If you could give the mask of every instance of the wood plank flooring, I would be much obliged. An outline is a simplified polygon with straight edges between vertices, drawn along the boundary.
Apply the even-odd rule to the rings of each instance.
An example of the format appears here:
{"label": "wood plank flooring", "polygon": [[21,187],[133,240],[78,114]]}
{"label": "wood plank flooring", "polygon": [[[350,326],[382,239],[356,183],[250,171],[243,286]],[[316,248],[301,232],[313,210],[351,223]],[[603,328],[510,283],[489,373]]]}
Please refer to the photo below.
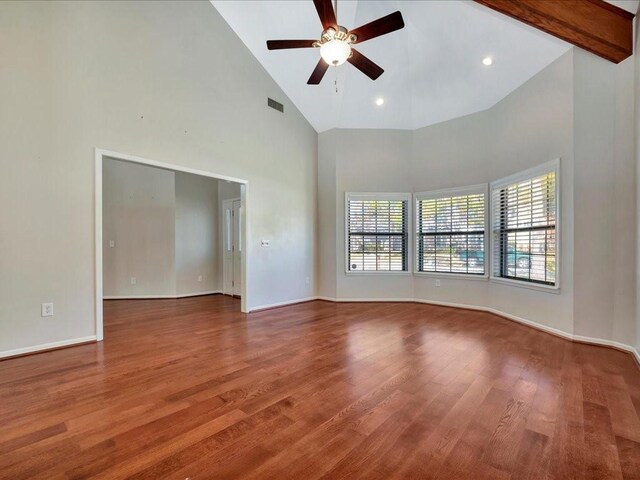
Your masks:
{"label": "wood plank flooring", "polygon": [[239,300],[218,295],[177,300],[105,301],[105,342],[92,344],[0,362],[0,479],[303,479],[494,479],[498,480],[587,479],[640,479],[640,371],[629,355],[610,349],[573,343],[486,313],[417,304],[336,304],[318,301],[246,315],[239,313]]}

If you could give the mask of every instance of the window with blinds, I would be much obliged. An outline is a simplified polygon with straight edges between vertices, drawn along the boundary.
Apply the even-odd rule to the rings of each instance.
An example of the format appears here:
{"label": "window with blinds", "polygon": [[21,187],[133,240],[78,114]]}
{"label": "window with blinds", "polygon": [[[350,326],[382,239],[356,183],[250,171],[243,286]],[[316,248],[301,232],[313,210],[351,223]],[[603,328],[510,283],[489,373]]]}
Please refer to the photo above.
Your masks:
{"label": "window with blinds", "polygon": [[557,255],[558,193],[557,189],[558,163],[554,162],[534,171],[492,184],[493,234],[493,276],[501,278],[552,286],[557,286]]}
{"label": "window with blinds", "polygon": [[408,272],[408,195],[372,194],[357,194],[352,193],[346,195],[347,257],[347,272]]}
{"label": "window with blinds", "polygon": [[485,275],[485,235],[486,185],[432,193],[416,194],[416,272]]}

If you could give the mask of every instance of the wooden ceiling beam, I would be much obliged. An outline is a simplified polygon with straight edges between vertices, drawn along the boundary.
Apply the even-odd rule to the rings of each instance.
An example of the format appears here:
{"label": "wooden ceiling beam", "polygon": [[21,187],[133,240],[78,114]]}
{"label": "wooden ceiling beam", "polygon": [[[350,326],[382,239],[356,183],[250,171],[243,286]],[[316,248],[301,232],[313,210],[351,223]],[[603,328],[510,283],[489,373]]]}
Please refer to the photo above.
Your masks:
{"label": "wooden ceiling beam", "polygon": [[619,63],[633,54],[633,22],[634,14],[601,0],[475,0],[476,2],[557,37],[615,63]]}

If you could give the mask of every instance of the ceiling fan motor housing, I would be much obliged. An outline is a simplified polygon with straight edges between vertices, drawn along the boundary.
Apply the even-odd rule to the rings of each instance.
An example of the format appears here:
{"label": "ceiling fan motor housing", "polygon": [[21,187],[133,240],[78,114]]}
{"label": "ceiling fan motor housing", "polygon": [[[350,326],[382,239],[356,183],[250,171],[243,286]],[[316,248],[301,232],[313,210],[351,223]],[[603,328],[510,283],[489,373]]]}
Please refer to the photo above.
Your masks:
{"label": "ceiling fan motor housing", "polygon": [[354,43],[358,38],[354,35],[349,33],[349,31],[344,27],[338,25],[336,28],[330,27],[323,31],[321,37],[320,41],[316,42],[318,47],[332,40],[336,40],[343,41],[349,43]]}

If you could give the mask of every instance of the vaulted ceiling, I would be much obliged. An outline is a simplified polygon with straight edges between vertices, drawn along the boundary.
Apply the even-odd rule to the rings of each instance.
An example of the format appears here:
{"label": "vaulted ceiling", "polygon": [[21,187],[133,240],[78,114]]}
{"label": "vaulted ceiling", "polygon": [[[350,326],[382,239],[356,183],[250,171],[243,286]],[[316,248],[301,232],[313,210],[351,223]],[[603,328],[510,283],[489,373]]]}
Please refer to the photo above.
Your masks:
{"label": "vaulted ceiling", "polygon": [[[213,4],[240,38],[318,132],[334,128],[371,128],[414,129],[484,110],[491,107],[572,47],[567,43],[470,1],[400,1],[396,0],[360,1],[338,0],[338,22],[348,28],[353,28],[397,10],[402,12],[406,25],[404,29],[359,45],[358,50],[386,70],[377,81],[372,81],[349,64],[330,69],[318,87],[305,84],[319,59],[318,49],[306,49],[267,51],[265,43],[268,39],[319,38],[322,29],[312,0],[211,0]],[[632,11],[638,6],[638,0],[610,2]],[[495,62],[489,67],[483,66],[482,59],[491,56]],[[384,98],[383,106],[376,105],[375,99]]]}

